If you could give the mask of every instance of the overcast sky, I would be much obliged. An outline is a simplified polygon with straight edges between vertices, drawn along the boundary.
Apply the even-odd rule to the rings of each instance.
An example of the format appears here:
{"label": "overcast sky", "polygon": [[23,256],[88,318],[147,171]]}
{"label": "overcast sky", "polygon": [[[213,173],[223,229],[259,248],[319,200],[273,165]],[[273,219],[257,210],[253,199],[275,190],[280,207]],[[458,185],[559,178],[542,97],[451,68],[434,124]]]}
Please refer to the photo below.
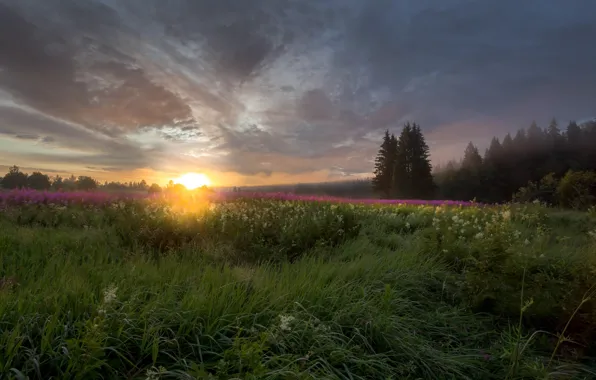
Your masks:
{"label": "overcast sky", "polygon": [[596,116],[596,21],[596,0],[583,0],[121,0],[0,0],[0,166],[17,164],[25,168],[91,174],[99,178],[146,178],[160,181],[185,171],[206,172],[218,184],[245,184],[332,180],[371,173],[380,136],[386,127],[397,132],[406,120],[421,123],[435,164],[460,156],[470,139],[483,147],[490,137],[528,126],[534,118],[543,125],[555,115],[563,126],[570,120]]}

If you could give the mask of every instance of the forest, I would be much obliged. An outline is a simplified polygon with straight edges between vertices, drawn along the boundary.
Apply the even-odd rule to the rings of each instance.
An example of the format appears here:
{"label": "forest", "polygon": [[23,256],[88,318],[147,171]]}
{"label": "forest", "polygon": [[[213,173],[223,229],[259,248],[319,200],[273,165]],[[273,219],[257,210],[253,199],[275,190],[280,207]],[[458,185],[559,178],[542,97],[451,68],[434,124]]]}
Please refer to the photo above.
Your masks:
{"label": "forest", "polygon": [[519,129],[514,136],[508,134],[501,140],[495,136],[482,156],[478,149],[471,141],[467,146],[461,159],[452,161],[443,167],[431,168],[429,157],[429,149],[418,125],[406,123],[399,137],[386,131],[375,162],[375,170],[372,185],[378,194],[387,198],[430,198],[457,200],[474,200],[485,203],[501,203],[511,201],[539,201],[554,205],[578,208],[593,205],[596,198],[596,120],[583,123],[570,122],[563,131],[554,117],[546,128],[541,128],[534,122],[526,129]]}

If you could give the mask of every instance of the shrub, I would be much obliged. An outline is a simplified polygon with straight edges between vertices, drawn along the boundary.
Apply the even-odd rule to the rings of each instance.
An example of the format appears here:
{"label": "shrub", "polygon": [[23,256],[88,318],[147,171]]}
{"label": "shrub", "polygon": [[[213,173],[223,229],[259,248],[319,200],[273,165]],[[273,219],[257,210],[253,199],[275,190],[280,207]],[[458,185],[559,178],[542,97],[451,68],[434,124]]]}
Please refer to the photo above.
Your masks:
{"label": "shrub", "polygon": [[587,209],[592,205],[596,204],[596,172],[588,171],[573,171],[569,170],[561,180],[557,188],[557,197],[562,207],[568,207],[576,209]]}
{"label": "shrub", "polygon": [[536,200],[552,205],[556,204],[557,200],[556,195],[559,182],[553,173],[549,173],[541,179],[538,183],[530,181],[525,187],[521,187],[513,196],[513,201],[522,203],[535,201]]}

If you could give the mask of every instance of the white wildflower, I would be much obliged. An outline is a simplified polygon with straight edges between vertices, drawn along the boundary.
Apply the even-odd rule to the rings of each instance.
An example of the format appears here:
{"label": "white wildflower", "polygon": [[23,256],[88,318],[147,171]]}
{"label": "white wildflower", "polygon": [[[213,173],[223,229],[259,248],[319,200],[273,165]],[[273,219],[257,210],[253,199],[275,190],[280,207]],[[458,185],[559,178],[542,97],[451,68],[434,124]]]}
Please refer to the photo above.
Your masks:
{"label": "white wildflower", "polygon": [[146,372],[146,376],[145,380],[157,380],[161,378],[161,375],[167,372],[166,368],[162,366],[158,367],[160,368],[151,367],[153,368],[147,370]]}
{"label": "white wildflower", "polygon": [[289,331],[291,330],[291,326],[290,325],[295,319],[296,318],[290,315],[280,315],[280,329],[283,331]]}
{"label": "white wildflower", "polygon": [[480,232],[476,234],[475,237],[477,239],[482,239],[484,236],[485,235],[481,232]]}
{"label": "white wildflower", "polygon": [[507,220],[506,221],[510,220],[511,216],[511,214],[510,210],[507,210],[502,213],[503,220]]}
{"label": "white wildflower", "polygon": [[109,303],[110,303],[117,299],[116,294],[118,288],[112,284],[105,290],[104,291],[104,303],[108,304]]}

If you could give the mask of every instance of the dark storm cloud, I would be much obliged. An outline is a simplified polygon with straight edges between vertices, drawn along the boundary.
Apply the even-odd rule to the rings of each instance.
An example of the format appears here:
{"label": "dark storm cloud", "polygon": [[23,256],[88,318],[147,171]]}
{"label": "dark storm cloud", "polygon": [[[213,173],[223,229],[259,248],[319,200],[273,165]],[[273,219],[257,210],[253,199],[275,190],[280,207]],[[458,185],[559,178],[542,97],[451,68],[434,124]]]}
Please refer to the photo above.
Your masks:
{"label": "dark storm cloud", "polygon": [[[248,174],[282,171],[296,173],[327,168],[333,176],[369,171],[377,143],[366,138],[408,120],[418,121],[429,135],[443,136],[452,130],[462,134],[445,143],[455,146],[475,134],[464,131],[477,125],[495,125],[491,135],[528,125],[531,120],[556,116],[561,120],[594,116],[596,73],[592,68],[596,58],[596,24],[592,19],[596,6],[593,0],[577,0],[567,3],[556,0],[500,1],[445,0],[377,1],[351,0],[167,0],[88,0],[0,0],[0,86],[33,122],[29,127],[11,106],[0,108],[0,129],[13,137],[90,151],[87,165],[113,168],[146,165],[155,154],[142,149],[143,142],[127,139],[123,136],[157,129],[162,142],[212,154],[208,164]],[[22,107],[30,107],[38,112],[23,111]],[[43,117],[51,122],[34,121]]]}
{"label": "dark storm cloud", "polygon": [[[118,22],[112,12],[99,4],[94,4],[86,9],[80,9],[65,1],[64,13],[59,15],[73,24],[40,24],[26,18],[28,8],[19,10],[0,4],[0,66],[3,70],[0,74],[0,86],[20,101],[50,115],[86,125],[109,133],[121,129],[127,129],[150,125],[159,126],[169,123],[189,120],[191,116],[189,107],[169,91],[151,82],[141,68],[131,66],[131,62],[120,61],[121,56],[108,45],[102,46],[105,42],[93,38],[92,32],[104,32],[108,26],[118,27]],[[109,61],[82,62],[78,55],[84,55],[90,49],[102,50],[111,56]],[[79,36],[78,41],[72,36]]]}
{"label": "dark storm cloud", "polygon": [[0,106],[0,137],[5,136],[21,139],[34,140],[57,147],[66,148],[74,152],[78,152],[77,156],[54,154],[56,155],[36,154],[27,153],[27,156],[45,161],[88,164],[109,164],[131,169],[150,166],[158,158],[160,153],[158,149],[142,149],[128,141],[110,138],[92,132],[74,124],[69,124],[36,112],[31,112],[19,108]]}

